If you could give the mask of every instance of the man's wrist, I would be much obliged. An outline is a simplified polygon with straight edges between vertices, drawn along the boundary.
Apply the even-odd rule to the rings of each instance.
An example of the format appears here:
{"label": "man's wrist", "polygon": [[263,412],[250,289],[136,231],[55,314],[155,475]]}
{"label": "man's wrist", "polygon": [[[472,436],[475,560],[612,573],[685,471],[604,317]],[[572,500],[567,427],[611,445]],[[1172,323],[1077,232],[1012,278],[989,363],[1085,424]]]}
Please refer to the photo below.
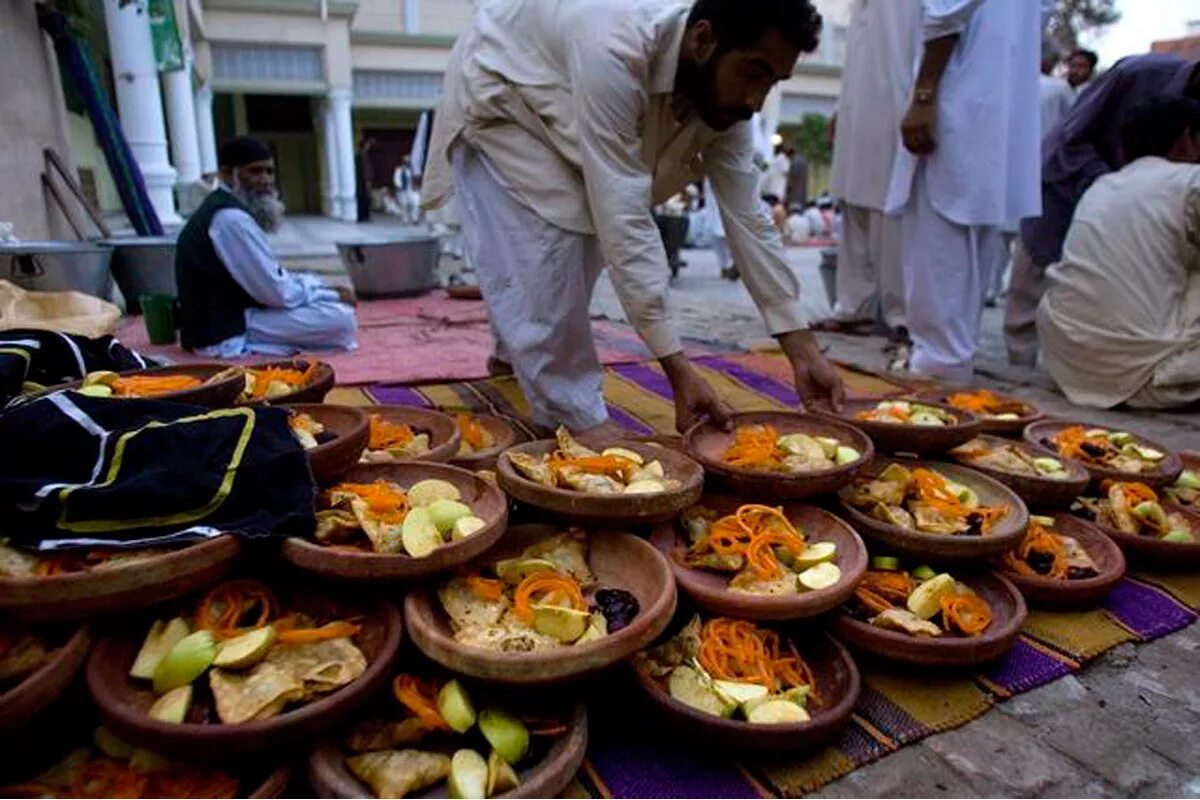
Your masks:
{"label": "man's wrist", "polygon": [[785,353],[793,362],[798,360],[807,362],[821,356],[820,345],[812,331],[807,329],[800,329],[777,334],[776,337]]}
{"label": "man's wrist", "polygon": [[681,350],[658,359],[664,373],[672,384],[674,386],[689,376],[691,371],[691,365],[686,355]]}

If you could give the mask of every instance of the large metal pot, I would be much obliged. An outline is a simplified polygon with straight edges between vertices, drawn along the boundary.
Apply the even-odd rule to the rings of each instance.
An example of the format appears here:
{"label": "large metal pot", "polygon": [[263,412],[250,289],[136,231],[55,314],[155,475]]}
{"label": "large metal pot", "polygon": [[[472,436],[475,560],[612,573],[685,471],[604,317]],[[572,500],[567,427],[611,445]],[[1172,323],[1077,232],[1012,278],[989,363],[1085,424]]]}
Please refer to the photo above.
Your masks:
{"label": "large metal pot", "polygon": [[173,237],[137,237],[102,240],[101,244],[113,248],[111,271],[125,300],[126,312],[132,314],[140,313],[139,295],[150,294],[178,295],[174,267],[176,243]]}
{"label": "large metal pot", "polygon": [[112,278],[110,270],[111,249],[91,242],[41,241],[26,241],[14,243],[0,243],[0,278],[7,279],[27,290],[36,291],[77,291],[108,300],[112,291]]}
{"label": "large metal pot", "polygon": [[435,273],[439,256],[439,240],[434,237],[414,237],[382,242],[364,242],[336,243],[339,253],[351,279],[356,295],[361,297],[410,295],[428,292],[437,286]]}

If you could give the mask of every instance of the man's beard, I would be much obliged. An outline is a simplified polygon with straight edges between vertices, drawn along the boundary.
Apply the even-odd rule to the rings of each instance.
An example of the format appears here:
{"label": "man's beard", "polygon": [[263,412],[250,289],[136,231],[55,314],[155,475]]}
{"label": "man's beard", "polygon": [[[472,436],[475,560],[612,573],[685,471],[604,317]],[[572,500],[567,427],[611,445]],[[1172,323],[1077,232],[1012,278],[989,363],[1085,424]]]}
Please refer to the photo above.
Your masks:
{"label": "man's beard", "polygon": [[282,224],[285,211],[285,207],[276,190],[257,191],[241,184],[235,176],[232,192],[245,206],[252,218],[268,233],[276,231]]}
{"label": "man's beard", "polygon": [[752,112],[743,108],[722,108],[717,105],[717,69],[722,52],[714,52],[703,64],[697,64],[685,59],[679,62],[676,79],[676,91],[686,97],[706,125],[717,131],[724,131],[741,121],[750,119]]}

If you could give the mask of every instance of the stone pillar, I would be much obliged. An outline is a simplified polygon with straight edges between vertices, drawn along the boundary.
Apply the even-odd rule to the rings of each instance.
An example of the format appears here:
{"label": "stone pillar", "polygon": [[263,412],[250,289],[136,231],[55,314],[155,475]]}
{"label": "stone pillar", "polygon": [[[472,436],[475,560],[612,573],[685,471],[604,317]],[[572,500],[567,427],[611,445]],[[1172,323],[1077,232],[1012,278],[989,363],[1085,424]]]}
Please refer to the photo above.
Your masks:
{"label": "stone pillar", "polygon": [[209,82],[205,81],[195,91],[195,110],[199,156],[202,173],[215,172],[219,168],[213,111],[213,91]]}
{"label": "stone pillar", "polygon": [[355,158],[356,151],[351,114],[351,102],[352,92],[348,87],[330,90],[328,97],[334,126],[338,181],[338,217],[344,220],[353,221],[357,219]]}
{"label": "stone pillar", "polygon": [[336,123],[331,102],[327,99],[320,104],[320,121],[322,136],[322,152],[325,181],[323,193],[323,207],[325,215],[334,218],[341,218],[342,211],[340,192],[338,143],[336,129]]}
{"label": "stone pillar", "polygon": [[191,82],[191,58],[185,58],[185,69],[164,73],[171,153],[177,173],[176,182],[180,185],[192,185],[200,178],[201,168],[195,102]]}
{"label": "stone pillar", "polygon": [[142,3],[117,0],[104,0],[104,6],[121,129],[142,172],[148,195],[163,225],[178,224],[182,221],[176,211],[174,193],[176,171],[169,162],[161,95],[148,12]]}

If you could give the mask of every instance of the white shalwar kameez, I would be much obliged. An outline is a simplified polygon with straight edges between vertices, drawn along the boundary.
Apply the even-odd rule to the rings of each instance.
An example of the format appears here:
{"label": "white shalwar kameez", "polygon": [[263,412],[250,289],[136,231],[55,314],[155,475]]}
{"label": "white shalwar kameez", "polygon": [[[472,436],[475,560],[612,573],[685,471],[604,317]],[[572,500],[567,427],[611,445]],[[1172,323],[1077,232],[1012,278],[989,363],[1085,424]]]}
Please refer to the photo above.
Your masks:
{"label": "white shalwar kameez", "polygon": [[921,0],[854,0],[847,35],[847,53],[837,116],[830,193],[843,202],[843,218],[836,277],[837,287],[833,318],[848,322],[875,319],[877,304],[889,329],[904,326],[904,291],[900,265],[900,217],[884,214],[889,182],[900,141],[899,125],[907,108],[913,84],[913,65],[920,54]]}
{"label": "white shalwar kameez", "polygon": [[1040,214],[1038,90],[1042,10],[1039,0],[923,0],[925,42],[953,34],[961,35],[937,88],[936,150],[919,159],[901,146],[889,194],[888,209],[903,210],[902,257],[908,327],[914,343],[910,367],[916,373],[964,383],[972,378],[982,312],[1002,229],[1016,220]]}
{"label": "white shalwar kameez", "polygon": [[602,373],[588,334],[588,304],[602,252],[625,312],[656,358],[683,350],[668,315],[666,296],[670,274],[661,238],[649,210],[704,175],[710,177],[735,263],[773,335],[807,327],[799,303],[799,282],[786,262],[780,237],[761,207],[749,125],[743,123],[718,133],[674,102],[675,75],[690,5],[651,0],[495,0],[483,4],[453,50],[435,123],[423,191],[424,206],[434,208],[453,194],[459,200],[467,243],[492,320],[499,356],[510,362],[538,424],[587,428],[608,418],[600,392]]}

